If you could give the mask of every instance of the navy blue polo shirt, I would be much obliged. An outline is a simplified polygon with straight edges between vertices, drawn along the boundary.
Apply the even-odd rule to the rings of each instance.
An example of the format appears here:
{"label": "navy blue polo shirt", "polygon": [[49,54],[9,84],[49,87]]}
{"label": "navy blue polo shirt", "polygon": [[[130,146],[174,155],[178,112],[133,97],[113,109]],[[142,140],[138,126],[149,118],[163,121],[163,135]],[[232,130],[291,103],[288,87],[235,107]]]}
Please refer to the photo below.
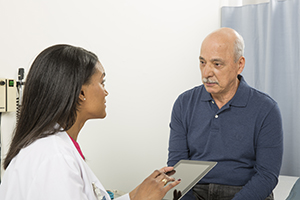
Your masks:
{"label": "navy blue polo shirt", "polygon": [[208,93],[203,85],[198,86],[181,94],[174,104],[171,118],[168,165],[172,166],[182,159],[209,161],[215,161],[219,163],[201,181],[201,183],[212,183],[239,186],[245,186],[236,196],[245,199],[259,199],[259,197],[268,196],[276,185],[282,161],[283,145],[283,138],[281,116],[277,103],[268,95],[248,86],[243,77],[239,75],[240,83],[235,96],[225,105],[220,110],[216,104],[212,96]]}

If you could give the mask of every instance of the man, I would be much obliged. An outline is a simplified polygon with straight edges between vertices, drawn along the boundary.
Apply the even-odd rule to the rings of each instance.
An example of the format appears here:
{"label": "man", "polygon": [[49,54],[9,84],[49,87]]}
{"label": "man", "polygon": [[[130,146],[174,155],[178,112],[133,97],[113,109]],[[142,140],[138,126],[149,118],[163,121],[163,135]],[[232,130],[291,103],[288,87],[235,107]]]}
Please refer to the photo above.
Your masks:
{"label": "man", "polygon": [[[182,159],[209,161],[215,161],[219,163],[192,189],[196,199],[245,200],[273,199],[272,191],[277,183],[282,160],[283,146],[283,138],[281,116],[277,103],[269,96],[247,85],[244,78],[240,75],[244,68],[245,60],[243,56],[244,46],[243,38],[234,30],[229,28],[221,28],[207,36],[202,43],[200,55],[200,67],[203,84],[185,92],[179,96],[174,105],[171,117],[168,166],[172,166]],[[193,199],[192,195],[188,194],[182,199]]]}

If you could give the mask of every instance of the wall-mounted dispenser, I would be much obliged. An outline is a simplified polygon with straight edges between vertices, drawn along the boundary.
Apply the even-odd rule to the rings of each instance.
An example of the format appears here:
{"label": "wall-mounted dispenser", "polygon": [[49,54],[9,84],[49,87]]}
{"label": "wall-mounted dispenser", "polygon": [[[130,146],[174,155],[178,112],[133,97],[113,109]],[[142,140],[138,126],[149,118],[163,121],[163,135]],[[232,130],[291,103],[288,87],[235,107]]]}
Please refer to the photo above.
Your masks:
{"label": "wall-mounted dispenser", "polygon": [[15,112],[16,110],[16,92],[17,94],[16,80],[14,79],[6,79],[0,78],[0,112]]}

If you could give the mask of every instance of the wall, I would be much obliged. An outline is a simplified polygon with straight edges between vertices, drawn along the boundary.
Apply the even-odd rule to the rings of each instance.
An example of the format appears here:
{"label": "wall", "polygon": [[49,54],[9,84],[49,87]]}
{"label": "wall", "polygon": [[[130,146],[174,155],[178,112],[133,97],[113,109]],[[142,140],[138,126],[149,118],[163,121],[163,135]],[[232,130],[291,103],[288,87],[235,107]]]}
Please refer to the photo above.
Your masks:
{"label": "wall", "polygon": [[[173,102],[180,93],[201,83],[198,65],[199,48],[202,40],[210,32],[220,27],[220,1],[188,0],[154,0],[150,1],[132,0],[89,0],[85,1],[75,0],[54,0],[50,1],[30,0],[25,1],[17,0],[1,0],[0,5],[1,42],[0,47],[0,77],[11,78],[17,78],[17,69],[22,65],[27,72],[32,61],[39,52],[48,46],[59,43],[66,43],[83,47],[96,53],[104,66],[107,76],[106,88],[110,94],[107,98],[107,118],[103,120],[92,120],[86,123],[79,136],[78,140],[90,166],[106,188],[130,191],[155,169],[166,166],[169,131],[168,125]],[[15,119],[14,113],[4,113],[2,117],[2,129],[3,151],[7,151],[9,141]]]}

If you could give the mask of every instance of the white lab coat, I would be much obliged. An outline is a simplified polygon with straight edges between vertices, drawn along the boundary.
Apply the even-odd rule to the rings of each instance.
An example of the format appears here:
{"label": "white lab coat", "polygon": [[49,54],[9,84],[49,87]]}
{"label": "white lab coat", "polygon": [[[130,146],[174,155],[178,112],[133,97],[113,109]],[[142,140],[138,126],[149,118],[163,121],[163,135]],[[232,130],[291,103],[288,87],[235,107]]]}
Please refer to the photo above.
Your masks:
{"label": "white lab coat", "polygon": [[[102,199],[102,196],[105,196],[106,200],[110,200],[110,198],[103,186],[80,155],[66,132],[61,132],[54,135],[39,139],[27,147],[21,150],[17,156],[13,159],[4,174],[0,188],[0,200],[95,200]],[[116,199],[120,200],[130,200],[129,194],[124,195]],[[96,191],[100,192],[98,199],[95,193],[93,186],[93,184],[97,187]]]}

